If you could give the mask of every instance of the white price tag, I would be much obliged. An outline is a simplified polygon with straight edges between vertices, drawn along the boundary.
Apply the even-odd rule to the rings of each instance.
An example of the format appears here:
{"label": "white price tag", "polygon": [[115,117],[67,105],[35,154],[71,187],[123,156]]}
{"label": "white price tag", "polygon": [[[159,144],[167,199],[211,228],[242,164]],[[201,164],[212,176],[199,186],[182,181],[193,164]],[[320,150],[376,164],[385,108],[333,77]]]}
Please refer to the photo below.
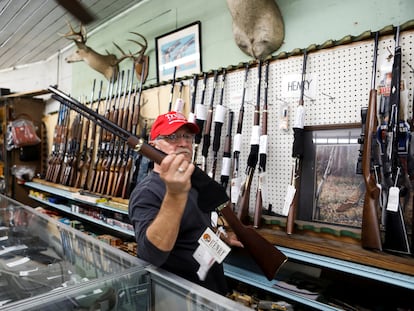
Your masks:
{"label": "white price tag", "polygon": [[387,206],[387,211],[391,211],[396,212],[398,211],[399,199],[399,188],[397,187],[390,187],[389,192]]}
{"label": "white price tag", "polygon": [[294,198],[294,197],[296,190],[294,186],[290,184],[289,184],[287,188],[286,194],[284,202],[284,206],[283,208],[282,215],[287,216],[289,212],[290,206]]}

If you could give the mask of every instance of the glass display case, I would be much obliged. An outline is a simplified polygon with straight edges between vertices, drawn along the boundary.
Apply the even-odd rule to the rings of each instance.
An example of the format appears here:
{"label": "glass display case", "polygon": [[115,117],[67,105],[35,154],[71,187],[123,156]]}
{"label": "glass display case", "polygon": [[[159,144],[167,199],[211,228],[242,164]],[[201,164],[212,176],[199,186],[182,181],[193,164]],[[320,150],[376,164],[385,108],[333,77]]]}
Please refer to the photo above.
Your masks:
{"label": "glass display case", "polygon": [[135,257],[114,248],[90,236],[5,196],[0,195],[0,309],[5,310],[109,310],[252,310],[240,304],[153,266]]}

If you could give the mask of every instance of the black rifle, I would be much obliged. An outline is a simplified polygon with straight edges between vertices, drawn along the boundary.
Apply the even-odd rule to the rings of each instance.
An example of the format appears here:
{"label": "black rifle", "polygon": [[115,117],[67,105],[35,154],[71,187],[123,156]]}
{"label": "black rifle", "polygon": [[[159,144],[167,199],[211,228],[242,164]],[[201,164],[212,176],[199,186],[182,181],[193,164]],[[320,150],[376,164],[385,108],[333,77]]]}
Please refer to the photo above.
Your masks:
{"label": "black rifle", "polygon": [[221,140],[222,127],[224,122],[225,116],[225,109],[223,105],[224,93],[224,87],[226,75],[226,69],[223,69],[221,84],[221,90],[219,103],[216,107],[214,115],[214,125],[213,150],[213,161],[211,169],[209,176],[214,179],[215,179],[218,157],[218,152],[220,148]]}
{"label": "black rifle", "polygon": [[208,110],[207,117],[204,129],[203,136],[202,156],[203,156],[203,169],[206,173],[207,169],[207,165],[208,153],[211,143],[211,130],[213,118],[214,101],[217,82],[218,75],[218,71],[214,70],[213,86],[210,101],[210,105]]}
{"label": "black rifle", "polygon": [[291,176],[291,185],[296,190],[292,201],[289,210],[286,223],[286,234],[292,234],[294,227],[294,222],[296,217],[297,207],[299,199],[300,177],[302,162],[301,164],[304,153],[304,124],[303,126],[304,120],[304,86],[306,70],[307,56],[307,52],[308,51],[304,50],[304,54],[302,70],[301,87],[301,91],[296,115],[299,120],[295,120],[295,123],[293,128],[294,134],[294,138],[292,150],[292,156],[294,159]]}
{"label": "black rifle", "polygon": [[[194,111],[195,115],[195,122],[198,126],[199,127],[199,131],[195,136],[193,156],[193,163],[197,163],[196,162],[199,146],[201,142],[202,136],[203,136],[204,124],[207,118],[207,114],[206,107],[204,104],[207,79],[207,73],[204,73],[203,78],[203,83],[200,103],[197,106],[195,103],[195,94],[194,92],[193,101],[193,105],[192,110]],[[196,81],[193,86],[196,87]],[[198,80],[196,77],[193,79]]]}
{"label": "black rifle", "polygon": [[249,69],[249,63],[245,63],[245,73],[243,87],[241,103],[239,111],[236,133],[233,139],[233,169],[231,181],[231,191],[230,189],[231,196],[231,200],[233,204],[234,211],[239,196],[241,181],[241,177],[239,173],[239,158],[241,150],[242,138],[242,131],[244,112],[244,106],[247,86],[247,82]]}
{"label": "black rifle", "polygon": [[[407,254],[411,253],[408,237],[404,220],[403,209],[400,200],[400,188],[404,187],[407,171],[408,141],[409,126],[407,122],[400,117],[400,96],[401,74],[401,48],[399,44],[399,27],[397,27],[395,37],[395,48],[392,72],[390,100],[391,114],[388,124],[387,147],[387,152],[384,165],[384,175],[388,193],[388,199],[385,222],[384,250],[400,253]],[[396,211],[390,206],[392,201],[396,201]]]}
{"label": "black rifle", "polygon": [[270,62],[268,59],[266,62],[265,76],[264,97],[262,113],[262,120],[260,140],[259,151],[259,164],[258,185],[256,193],[256,200],[254,216],[253,221],[253,226],[256,228],[260,227],[263,205],[263,193],[262,188],[265,182],[267,155],[267,142],[268,134],[267,136],[268,113],[268,88],[269,70],[269,66]]}
{"label": "black rifle", "polygon": [[227,189],[228,184],[230,176],[231,168],[231,142],[232,136],[231,138],[234,113],[233,111],[229,111],[228,126],[224,144],[223,151],[222,165],[221,172],[221,178],[220,176],[221,185],[225,188],[223,189]]}
{"label": "black rifle", "polygon": [[262,66],[262,62],[263,61],[259,60],[257,69],[258,71],[258,80],[256,98],[256,102],[255,109],[253,117],[253,125],[251,133],[250,146],[250,152],[247,161],[247,165],[245,173],[245,180],[241,187],[236,209],[237,209],[237,215],[241,222],[245,224],[249,223],[249,209],[251,186],[253,179],[255,169],[258,162],[259,151],[260,135],[260,102],[261,86]]}
{"label": "black rifle", "polygon": [[[198,198],[199,208],[206,212],[210,212],[217,209],[224,217],[238,238],[269,280],[273,280],[280,267],[287,261],[287,257],[279,250],[253,229],[243,225],[232,211],[231,203],[224,188],[218,183],[212,179],[199,168],[196,166],[191,178],[192,185],[198,192]],[[66,105],[112,133],[128,143],[131,148],[155,162],[159,163],[165,158],[166,154],[145,142],[142,138],[138,138],[95,112],[91,109],[82,105],[77,101],[61,91],[51,86],[47,89],[53,93],[52,97]]]}

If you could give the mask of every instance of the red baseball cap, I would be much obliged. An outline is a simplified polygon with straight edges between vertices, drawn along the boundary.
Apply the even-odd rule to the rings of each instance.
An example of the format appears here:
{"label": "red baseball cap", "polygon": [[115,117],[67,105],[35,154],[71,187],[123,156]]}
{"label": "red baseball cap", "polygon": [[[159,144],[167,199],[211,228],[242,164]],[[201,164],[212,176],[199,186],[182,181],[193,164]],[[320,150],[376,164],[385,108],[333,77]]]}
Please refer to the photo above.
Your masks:
{"label": "red baseball cap", "polygon": [[187,127],[192,133],[197,134],[199,131],[199,127],[194,123],[187,120],[184,115],[179,112],[173,111],[158,116],[152,126],[150,134],[150,140],[154,140],[161,135],[169,135],[175,132],[183,126],[187,126]]}

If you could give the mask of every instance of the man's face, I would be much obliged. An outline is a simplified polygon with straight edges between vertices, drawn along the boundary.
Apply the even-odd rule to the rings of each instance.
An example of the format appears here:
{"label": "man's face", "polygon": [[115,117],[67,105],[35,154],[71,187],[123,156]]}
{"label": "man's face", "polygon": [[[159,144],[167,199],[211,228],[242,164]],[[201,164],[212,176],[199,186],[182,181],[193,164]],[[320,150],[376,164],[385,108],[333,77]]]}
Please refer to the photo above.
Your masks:
{"label": "man's face", "polygon": [[177,154],[184,154],[187,161],[191,162],[192,160],[193,146],[194,136],[186,126],[183,126],[177,130],[177,131],[170,135],[162,136],[157,137],[153,142],[156,148],[157,148],[168,154],[176,153]]}

